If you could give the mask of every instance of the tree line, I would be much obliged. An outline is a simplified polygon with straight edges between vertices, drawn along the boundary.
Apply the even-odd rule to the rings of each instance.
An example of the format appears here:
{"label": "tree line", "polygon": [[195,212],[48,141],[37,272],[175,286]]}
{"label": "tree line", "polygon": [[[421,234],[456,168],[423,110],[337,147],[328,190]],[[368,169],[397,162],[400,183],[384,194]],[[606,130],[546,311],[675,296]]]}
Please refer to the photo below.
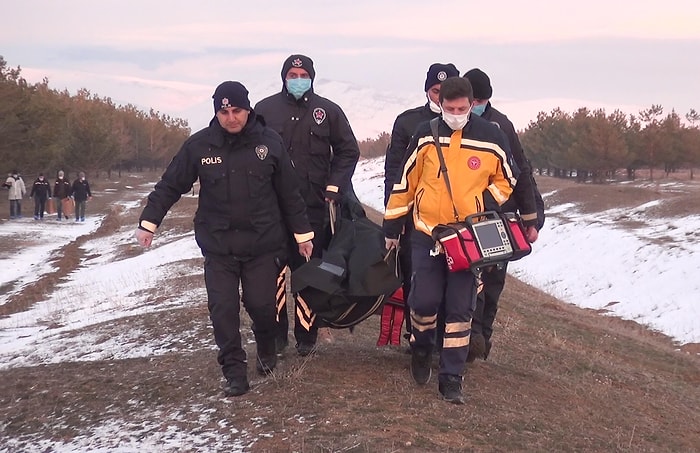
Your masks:
{"label": "tree line", "polygon": [[524,149],[533,166],[543,173],[563,177],[574,177],[582,181],[589,180],[598,182],[617,177],[620,170],[627,179],[634,180],[636,170],[644,168],[649,170],[650,179],[654,180],[654,169],[662,169],[667,175],[680,169],[688,169],[692,180],[694,168],[700,166],[700,114],[693,109],[685,115],[686,122],[673,110],[664,116],[662,105],[653,105],[635,115],[627,115],[618,110],[607,116],[603,109],[593,110],[582,108],[571,114],[555,109],[549,113],[541,112],[519,135]]}
{"label": "tree line", "polygon": [[[43,172],[51,177],[60,169],[73,173],[84,171],[89,174],[150,170],[164,168],[191,132],[185,120],[167,116],[151,109],[145,112],[130,104],[123,106],[115,105],[110,98],[98,96],[83,88],[74,95],[50,88],[48,79],[31,85],[21,76],[21,68],[10,68],[0,55],[0,158],[7,170],[17,169],[24,174],[34,175]],[[519,135],[527,156],[538,172],[555,176],[598,181],[616,177],[622,171],[628,179],[634,179],[637,169],[648,168],[652,180],[656,169],[662,169],[666,174],[688,168],[693,179],[693,168],[700,166],[700,114],[693,109],[684,116],[685,123],[674,110],[665,115],[661,105],[653,105],[635,115],[628,115],[618,110],[608,115],[604,110],[580,109],[570,114],[557,108],[548,113],[542,111]],[[358,141],[362,157],[370,158],[384,155],[391,139],[389,132],[382,132],[375,138]]]}
{"label": "tree line", "polygon": [[4,58],[0,55],[0,160],[7,172],[16,169],[25,175],[35,175],[42,172],[51,179],[60,168],[70,175],[82,171],[94,175],[105,172],[110,176],[114,172],[162,168],[166,165],[191,132],[184,119],[172,118],[153,110],[145,112],[130,104],[125,106],[117,105],[108,97],[101,97],[83,88],[73,96],[66,90],[60,91],[50,88],[46,78],[40,83],[30,84],[22,76],[20,67],[10,68]]}

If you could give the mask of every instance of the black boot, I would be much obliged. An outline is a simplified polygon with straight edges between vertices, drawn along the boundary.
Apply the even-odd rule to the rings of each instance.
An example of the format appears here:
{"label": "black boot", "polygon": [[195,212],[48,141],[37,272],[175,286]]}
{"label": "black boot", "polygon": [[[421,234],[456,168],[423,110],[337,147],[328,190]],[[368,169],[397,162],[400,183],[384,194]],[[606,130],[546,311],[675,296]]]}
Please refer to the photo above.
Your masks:
{"label": "black boot", "polygon": [[485,347],[483,357],[484,360],[487,360],[488,356],[489,356],[492,345],[492,343],[490,339],[487,339],[485,342]]}
{"label": "black boot", "polygon": [[466,403],[462,395],[462,380],[461,376],[447,375],[440,375],[439,380],[439,389],[442,399],[451,403],[460,405]]}
{"label": "black boot", "polygon": [[472,332],[470,338],[469,350],[467,359],[467,363],[473,363],[477,358],[481,359],[485,359],[485,355],[486,347],[485,337],[481,334]]}
{"label": "black boot", "polygon": [[224,392],[225,396],[229,397],[234,396],[238,396],[242,395],[246,393],[250,390],[250,387],[246,375],[241,377],[235,377],[227,378],[227,382],[224,388]]}
{"label": "black boot", "polygon": [[271,375],[277,363],[277,343],[274,337],[263,340],[258,338],[256,364],[256,368],[259,374],[264,375]]}
{"label": "black boot", "polygon": [[264,375],[271,375],[276,365],[277,359],[276,353],[269,356],[257,356],[256,361],[256,368],[259,374]]}
{"label": "black boot", "polygon": [[416,383],[422,385],[427,384],[431,376],[431,350],[414,346],[413,345],[411,352],[411,375]]}

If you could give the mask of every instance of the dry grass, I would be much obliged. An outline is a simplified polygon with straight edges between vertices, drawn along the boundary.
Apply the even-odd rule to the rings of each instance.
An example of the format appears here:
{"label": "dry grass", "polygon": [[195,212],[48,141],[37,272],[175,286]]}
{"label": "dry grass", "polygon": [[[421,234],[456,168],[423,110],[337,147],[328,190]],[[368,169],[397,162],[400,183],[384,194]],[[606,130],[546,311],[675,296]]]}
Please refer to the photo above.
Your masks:
{"label": "dry grass", "polygon": [[[136,359],[75,362],[0,371],[0,439],[26,439],[26,451],[38,437],[69,440],[116,419],[162,431],[169,425],[183,431],[211,434],[213,445],[247,439],[253,452],[359,452],[578,451],[681,452],[700,451],[700,361],[696,355],[681,352],[669,339],[633,323],[568,305],[510,277],[502,298],[491,357],[468,366],[466,377],[468,405],[457,407],[438,400],[435,376],[427,386],[415,386],[408,373],[408,357],[401,348],[375,347],[379,331],[377,315],[358,326],[354,332],[334,331],[334,342],[321,345],[317,353],[305,358],[296,356],[293,346],[287,349],[272,377],[259,377],[249,363],[252,391],[242,398],[223,398],[205,301],[88,328],[109,338],[121,329],[139,329],[147,342],[181,331],[186,341],[164,355]],[[591,187],[590,210],[617,203],[631,206],[654,195],[634,190],[619,191],[611,186],[577,186],[540,177],[542,192],[561,186],[569,196],[584,198]],[[182,199],[163,228],[191,229],[192,199]],[[204,284],[201,278],[191,277],[163,284],[172,291],[157,293],[162,302],[177,301],[184,289]],[[108,217],[103,234],[136,224],[133,217],[118,215]],[[38,300],[50,284],[44,283],[24,296],[30,301]],[[249,357],[255,357],[249,325],[244,330]],[[68,263],[52,277],[60,280],[71,267]],[[182,445],[181,451],[208,451],[191,445]],[[140,252],[124,245],[124,256]]]}

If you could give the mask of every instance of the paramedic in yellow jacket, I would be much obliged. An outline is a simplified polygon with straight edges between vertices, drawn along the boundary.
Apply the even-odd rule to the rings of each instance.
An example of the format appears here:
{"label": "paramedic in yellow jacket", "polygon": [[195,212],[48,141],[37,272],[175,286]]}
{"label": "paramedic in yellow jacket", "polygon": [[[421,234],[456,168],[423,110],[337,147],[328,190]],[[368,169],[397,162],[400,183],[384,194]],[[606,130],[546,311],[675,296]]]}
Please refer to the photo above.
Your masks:
{"label": "paramedic in yellow jacket", "polygon": [[[431,357],[434,346],[438,307],[445,300],[446,330],[440,358],[438,384],[442,398],[456,404],[463,404],[462,389],[462,377],[468,353],[471,321],[476,295],[475,277],[470,271],[448,272],[444,254],[430,253],[436,248],[430,233],[437,224],[455,222],[453,205],[440,169],[440,164],[430,126],[428,122],[419,125],[412,139],[400,181],[394,185],[387,204],[383,225],[388,249],[397,246],[399,237],[412,207],[414,228],[411,241],[413,266],[411,292],[408,300],[413,328],[411,338],[411,374],[417,384],[426,384],[431,378]],[[483,209],[482,193],[487,189],[499,203],[505,202],[511,194],[517,178],[517,168],[513,162],[505,135],[497,127],[476,115],[470,114],[473,97],[472,87],[466,78],[450,78],[442,82],[439,100],[442,111],[438,133],[448,173],[454,201],[460,220]]]}

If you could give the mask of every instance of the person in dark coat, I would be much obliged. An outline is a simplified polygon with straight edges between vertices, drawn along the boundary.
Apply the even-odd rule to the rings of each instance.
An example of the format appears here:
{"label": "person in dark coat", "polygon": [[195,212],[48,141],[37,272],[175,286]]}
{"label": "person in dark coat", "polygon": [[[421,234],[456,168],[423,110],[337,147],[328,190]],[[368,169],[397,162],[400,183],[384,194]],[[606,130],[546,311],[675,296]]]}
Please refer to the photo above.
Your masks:
{"label": "person in dark coat", "polygon": [[[63,208],[63,201],[71,195],[71,185],[69,181],[64,178],[64,171],[60,170],[57,174],[57,178],[54,183],[53,196],[55,200],[55,204],[57,213],[57,220],[60,221],[64,218]],[[65,215],[65,218],[68,219],[67,215]]]}
{"label": "person in dark coat", "polygon": [[[296,54],[288,57],[283,64],[281,75],[283,85],[281,91],[260,101],[255,107],[255,111],[263,116],[268,126],[281,135],[292,159],[301,182],[301,190],[315,235],[314,242],[314,256],[318,258],[330,239],[328,227],[328,203],[336,203],[351,184],[351,179],[359,157],[359,148],[355,136],[343,111],[338,105],[314,92],[315,71],[313,61],[308,56]],[[295,320],[294,333],[298,353],[303,356],[310,354],[315,348],[318,335],[318,326],[315,315],[305,302],[295,294]],[[288,324],[284,273],[280,277],[280,298],[278,302],[279,335],[278,340],[280,350],[286,346],[288,341]],[[295,270],[306,261],[292,250],[289,261],[290,269]]]}
{"label": "person in dark coat", "polygon": [[[535,182],[530,164],[525,155],[512,122],[502,113],[492,106],[490,101],[493,91],[489,76],[477,67],[465,73],[464,77],[472,84],[475,99],[472,109],[472,113],[480,116],[498,126],[506,135],[514,158],[520,170],[515,189],[507,201],[500,206],[486,193],[484,197],[486,209],[502,212],[519,212],[526,229],[526,237],[531,243],[537,240],[539,231],[544,223],[544,204]],[[503,290],[507,273],[507,262],[500,268],[493,267],[485,269],[481,277],[483,285],[477,297],[477,303],[472,322],[471,345],[468,361],[472,362],[477,358],[487,359],[492,345],[491,337],[497,310],[498,301]]]}
{"label": "person in dark coat", "polygon": [[34,220],[43,220],[47,200],[51,197],[51,188],[49,182],[44,177],[43,173],[40,173],[34,182],[29,196],[34,199],[35,208],[34,209]]}
{"label": "person in dark coat", "polygon": [[[439,96],[441,83],[449,77],[459,77],[459,70],[451,63],[434,63],[428,69],[424,86],[427,100],[426,104],[403,112],[395,120],[392,130],[390,142],[386,152],[384,177],[385,183],[385,191],[384,202],[386,206],[393,186],[401,177],[402,164],[409,151],[408,146],[416,129],[419,124],[440,116]],[[405,229],[400,239],[400,245],[398,255],[403,281],[402,289],[404,302],[409,299],[411,283],[411,242],[412,220],[409,215]],[[410,339],[410,318],[408,310],[404,310],[405,334],[406,339]],[[441,315],[437,332],[444,330],[444,320]],[[394,310],[400,309],[394,305]]]}
{"label": "person in dark coat", "polygon": [[[293,233],[300,256],[309,257],[313,250],[313,232],[307,218],[298,179],[282,140],[276,132],[266,126],[250,105],[247,89],[240,82],[226,81],[217,86],[213,96],[215,115],[208,126],[188,138],[173,159],[150,195],[141,216],[135,235],[140,245],[147,247],[151,245],[154,234],[171,206],[184,194],[190,192],[195,181],[200,180],[199,202],[194,220],[195,238],[204,256],[204,274],[208,297],[208,306],[216,343],[219,349],[218,360],[227,382],[223,392],[228,396],[242,395],[249,390],[246,355],[241,343],[239,308],[241,300],[252,321],[257,350],[256,367],[260,374],[270,374],[276,365],[276,315],[275,306],[276,280],[286,258],[288,233]],[[239,283],[242,289],[242,300],[239,294]]]}
{"label": "person in dark coat", "polygon": [[85,212],[87,201],[92,199],[92,195],[89,183],[87,180],[84,172],[80,172],[78,178],[72,183],[71,194],[75,202],[75,221],[85,221]]}

